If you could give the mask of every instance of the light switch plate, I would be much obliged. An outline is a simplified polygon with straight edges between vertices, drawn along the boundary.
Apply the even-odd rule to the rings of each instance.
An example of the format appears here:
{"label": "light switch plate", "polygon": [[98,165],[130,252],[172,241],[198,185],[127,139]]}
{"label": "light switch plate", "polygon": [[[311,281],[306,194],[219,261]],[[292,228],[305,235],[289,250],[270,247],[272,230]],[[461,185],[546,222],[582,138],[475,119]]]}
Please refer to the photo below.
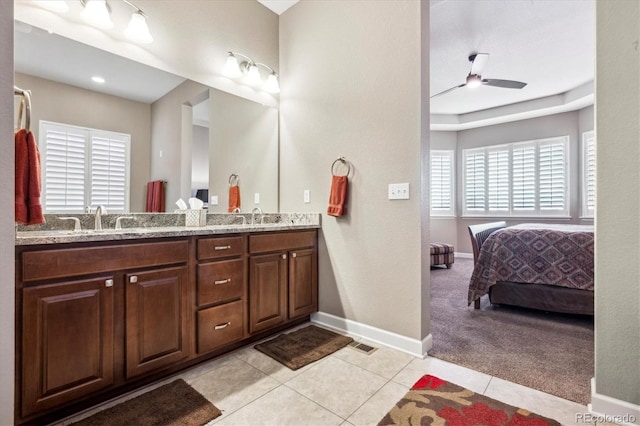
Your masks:
{"label": "light switch plate", "polygon": [[391,200],[410,199],[409,183],[398,183],[394,184],[388,184],[388,199]]}
{"label": "light switch plate", "polygon": [[216,206],[214,205],[218,205],[218,196],[216,195],[212,195],[210,199],[210,204]]}
{"label": "light switch plate", "polygon": [[259,204],[260,202],[260,194],[258,193],[254,193],[254,202],[255,204]]}
{"label": "light switch plate", "polygon": [[303,195],[304,193],[304,203],[310,203],[310,191],[307,189],[305,189]]}

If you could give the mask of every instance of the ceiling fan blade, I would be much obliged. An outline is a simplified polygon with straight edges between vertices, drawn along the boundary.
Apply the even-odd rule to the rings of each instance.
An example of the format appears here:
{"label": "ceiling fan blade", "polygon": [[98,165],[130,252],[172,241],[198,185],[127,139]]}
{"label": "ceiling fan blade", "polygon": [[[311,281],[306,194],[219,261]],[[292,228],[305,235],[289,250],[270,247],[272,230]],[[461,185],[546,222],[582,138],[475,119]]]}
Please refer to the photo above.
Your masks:
{"label": "ceiling fan blade", "polygon": [[430,98],[436,97],[452,91],[459,88],[466,86],[466,84],[460,84],[462,85],[455,86],[446,90],[431,96]]}
{"label": "ceiling fan blade", "polygon": [[478,75],[482,75],[482,72],[488,61],[489,55],[488,53],[479,53],[475,54],[469,55],[469,59],[472,63],[470,74]]}
{"label": "ceiling fan blade", "polygon": [[516,81],[511,80],[491,79],[483,79],[481,84],[485,85],[504,88],[521,89],[527,85],[527,83]]}

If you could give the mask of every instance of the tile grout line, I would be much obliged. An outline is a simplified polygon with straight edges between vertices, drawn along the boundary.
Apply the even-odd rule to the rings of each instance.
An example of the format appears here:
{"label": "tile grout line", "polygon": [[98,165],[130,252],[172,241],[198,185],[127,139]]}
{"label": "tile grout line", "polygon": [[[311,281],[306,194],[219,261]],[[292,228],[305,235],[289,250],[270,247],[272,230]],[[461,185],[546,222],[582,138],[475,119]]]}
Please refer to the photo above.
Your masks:
{"label": "tile grout line", "polygon": [[489,381],[484,389],[484,392],[483,390],[482,395],[486,395],[486,393],[494,377],[495,376],[491,376]]}

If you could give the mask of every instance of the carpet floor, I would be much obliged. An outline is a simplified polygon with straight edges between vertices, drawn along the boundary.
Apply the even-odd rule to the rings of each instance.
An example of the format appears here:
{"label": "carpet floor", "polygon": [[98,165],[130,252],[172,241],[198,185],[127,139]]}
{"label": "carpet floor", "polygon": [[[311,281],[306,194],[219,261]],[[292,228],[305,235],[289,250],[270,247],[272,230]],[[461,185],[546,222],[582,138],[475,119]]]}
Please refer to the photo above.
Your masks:
{"label": "carpet floor", "polygon": [[401,425],[405,426],[416,425],[513,425],[560,426],[559,422],[501,402],[476,393],[472,391],[430,375],[426,375],[417,381],[407,394],[399,401],[379,423],[379,426]]}
{"label": "carpet floor", "polygon": [[431,327],[434,347],[428,352],[431,356],[586,405],[590,400],[590,380],[594,375],[594,336],[593,317],[553,313],[506,306],[490,305],[487,296],[482,297],[481,311],[467,305],[468,284],[473,270],[473,260],[457,258],[451,269],[435,267],[431,269]]}

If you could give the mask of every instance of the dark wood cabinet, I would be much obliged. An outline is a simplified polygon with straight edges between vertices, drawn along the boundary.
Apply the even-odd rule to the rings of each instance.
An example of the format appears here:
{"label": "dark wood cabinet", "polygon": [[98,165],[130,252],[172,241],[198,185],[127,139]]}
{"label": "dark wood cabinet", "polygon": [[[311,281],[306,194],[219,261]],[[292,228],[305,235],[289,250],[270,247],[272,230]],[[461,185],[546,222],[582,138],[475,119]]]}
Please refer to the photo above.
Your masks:
{"label": "dark wood cabinet", "polygon": [[83,396],[110,386],[114,383],[114,315],[113,276],[102,276],[97,278],[66,281],[55,284],[26,288],[23,293],[22,314],[23,331],[22,336],[22,415],[26,416],[64,404]]}
{"label": "dark wood cabinet", "polygon": [[250,320],[250,329],[252,333],[269,329],[285,322],[317,311],[318,302],[317,283],[317,240],[316,231],[303,231],[299,232],[251,235],[249,240],[250,254],[249,286]]}
{"label": "dark wood cabinet", "polygon": [[131,378],[175,363],[189,356],[188,305],[188,296],[187,267],[177,267],[125,274],[126,329],[126,377]]}

